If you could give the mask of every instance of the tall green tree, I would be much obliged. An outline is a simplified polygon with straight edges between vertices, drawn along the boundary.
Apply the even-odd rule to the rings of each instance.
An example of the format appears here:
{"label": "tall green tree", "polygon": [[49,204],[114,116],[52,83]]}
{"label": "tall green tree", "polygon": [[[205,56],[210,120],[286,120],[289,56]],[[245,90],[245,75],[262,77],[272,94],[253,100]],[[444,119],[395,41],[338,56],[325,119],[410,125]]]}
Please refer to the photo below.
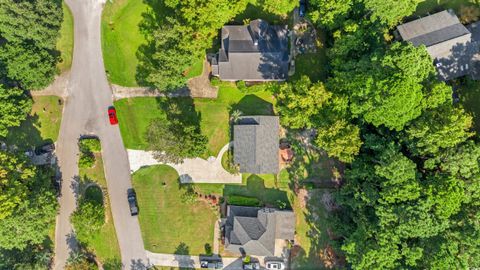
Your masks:
{"label": "tall green tree", "polygon": [[28,97],[23,90],[16,88],[7,89],[2,85],[0,83],[0,137],[6,137],[8,132],[8,128],[12,127],[16,127],[20,125],[21,121],[25,120],[27,116],[31,109],[32,101]]}
{"label": "tall green tree", "polygon": [[296,7],[298,6],[298,1],[282,0],[255,0],[257,1],[256,5],[261,8],[267,12],[279,15],[286,16]]}
{"label": "tall green tree", "polygon": [[405,130],[405,139],[411,150],[418,155],[437,154],[440,150],[452,147],[464,141],[469,137],[471,137],[474,133],[470,131],[473,123],[472,117],[465,112],[462,108],[455,107],[450,104],[446,104],[432,110],[428,110],[420,117],[411,123]]}
{"label": "tall green tree", "polygon": [[343,21],[352,7],[354,1],[350,0],[313,0],[309,1],[310,6],[309,16],[313,19],[312,20],[321,26],[331,29],[339,26]]}
{"label": "tall green tree", "polygon": [[398,23],[405,17],[411,15],[416,9],[418,4],[425,0],[363,0],[364,4],[367,10],[371,12],[371,18],[379,21],[389,27],[395,26]]}

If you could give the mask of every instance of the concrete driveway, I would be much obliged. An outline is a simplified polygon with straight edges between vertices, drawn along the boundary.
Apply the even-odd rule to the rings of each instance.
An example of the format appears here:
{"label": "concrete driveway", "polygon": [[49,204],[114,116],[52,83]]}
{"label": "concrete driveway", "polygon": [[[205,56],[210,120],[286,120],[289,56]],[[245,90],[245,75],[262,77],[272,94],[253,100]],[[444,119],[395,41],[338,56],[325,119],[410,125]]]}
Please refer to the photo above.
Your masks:
{"label": "concrete driveway", "polygon": [[131,217],[126,197],[126,189],[131,187],[129,163],[126,150],[124,149],[118,126],[111,126],[108,122],[107,107],[112,105],[112,94],[105,73],[101,47],[100,29],[102,7],[104,3],[99,0],[65,0],[74,15],[74,34],[75,38],[73,60],[59,137],[57,151],[62,179],[62,195],[59,200],[60,204],[60,210],[58,215],[55,239],[55,254],[54,269],[63,269],[70,251],[76,248],[76,240],[71,237],[72,229],[69,219],[70,215],[76,207],[75,192],[72,188],[74,179],[79,174],[77,165],[78,157],[77,141],[80,136],[86,134],[98,135],[102,144],[102,152],[113,219],[120,247],[123,265],[125,269],[145,269],[147,259],[137,217]]}
{"label": "concrete driveway", "polygon": [[159,164],[164,164],[173,167],[178,173],[180,177],[180,181],[183,183],[231,183],[229,184],[238,183],[242,183],[242,178],[240,173],[236,174],[232,174],[224,169],[221,163],[221,159],[223,155],[229,148],[230,144],[227,144],[222,148],[217,157],[211,157],[206,160],[201,158],[185,159],[181,164],[165,163],[160,163],[154,158],[152,152],[140,150],[127,150],[131,169],[133,173],[144,166],[149,166]]}

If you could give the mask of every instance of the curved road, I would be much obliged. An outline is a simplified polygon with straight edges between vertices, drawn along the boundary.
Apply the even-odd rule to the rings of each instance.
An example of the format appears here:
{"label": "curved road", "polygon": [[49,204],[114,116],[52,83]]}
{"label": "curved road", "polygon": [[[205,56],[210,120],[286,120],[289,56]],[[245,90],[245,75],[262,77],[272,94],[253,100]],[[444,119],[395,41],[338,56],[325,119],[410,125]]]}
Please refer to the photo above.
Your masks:
{"label": "curved road", "polygon": [[126,189],[131,187],[129,166],[127,154],[123,144],[118,126],[111,126],[108,122],[107,107],[112,105],[112,93],[106,77],[102,55],[100,31],[101,27],[101,14],[103,6],[102,0],[65,0],[74,15],[74,50],[70,81],[67,89],[68,95],[65,104],[58,142],[57,153],[63,182],[62,187],[62,195],[59,200],[60,204],[60,211],[57,217],[57,222],[55,240],[55,256],[54,269],[63,269],[70,251],[76,249],[76,242],[70,237],[72,230],[69,219],[76,206],[74,191],[74,180],[78,174],[78,149],[77,144],[79,136],[87,134],[97,135],[101,140],[105,171],[108,184],[108,189],[113,218],[121,253],[124,269],[144,269],[147,264],[146,254],[137,217],[131,217],[126,196]]}

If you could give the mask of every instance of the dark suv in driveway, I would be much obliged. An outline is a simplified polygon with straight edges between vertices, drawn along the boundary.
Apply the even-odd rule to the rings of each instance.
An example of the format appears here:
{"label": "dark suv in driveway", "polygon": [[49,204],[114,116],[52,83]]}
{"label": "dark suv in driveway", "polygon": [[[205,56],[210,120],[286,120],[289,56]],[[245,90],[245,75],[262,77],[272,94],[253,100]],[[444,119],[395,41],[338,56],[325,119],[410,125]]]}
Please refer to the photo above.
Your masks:
{"label": "dark suv in driveway", "polygon": [[136,197],[136,194],[133,188],[131,188],[127,190],[127,197],[131,214],[133,216],[138,215],[138,209]]}

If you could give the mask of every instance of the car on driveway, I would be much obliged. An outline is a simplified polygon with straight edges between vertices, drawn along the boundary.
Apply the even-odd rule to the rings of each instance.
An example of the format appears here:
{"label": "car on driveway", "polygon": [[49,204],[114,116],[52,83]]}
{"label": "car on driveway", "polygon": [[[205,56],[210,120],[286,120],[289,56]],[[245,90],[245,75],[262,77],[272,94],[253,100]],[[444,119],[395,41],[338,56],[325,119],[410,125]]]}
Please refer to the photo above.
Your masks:
{"label": "car on driveway", "polygon": [[111,105],[108,109],[108,113],[109,119],[111,125],[115,125],[118,124],[118,119],[116,113],[116,109],[112,106]]}
{"label": "car on driveway", "polygon": [[265,265],[267,270],[284,270],[285,268],[285,264],[283,262],[279,261],[267,261]]}
{"label": "car on driveway", "polygon": [[136,197],[136,194],[133,188],[131,188],[127,190],[127,197],[131,214],[133,216],[138,215],[138,209]]}

